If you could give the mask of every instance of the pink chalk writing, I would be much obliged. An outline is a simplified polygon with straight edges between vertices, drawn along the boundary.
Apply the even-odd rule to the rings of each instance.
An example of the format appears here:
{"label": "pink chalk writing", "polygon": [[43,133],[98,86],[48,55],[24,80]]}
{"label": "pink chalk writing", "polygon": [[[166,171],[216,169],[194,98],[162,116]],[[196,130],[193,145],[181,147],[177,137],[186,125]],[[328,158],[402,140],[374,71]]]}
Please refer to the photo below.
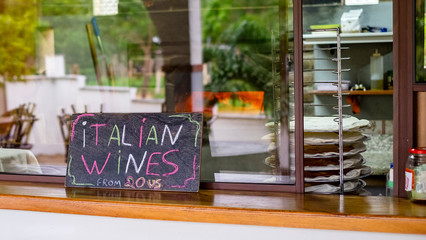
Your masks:
{"label": "pink chalk writing", "polygon": [[166,155],[172,152],[176,152],[180,150],[175,149],[173,150],[171,150],[163,154],[162,159],[163,162],[170,165],[174,167],[174,171],[171,171],[173,172],[163,174],[162,176],[169,176],[175,174],[177,171],[178,173],[179,168],[177,164],[167,161],[165,158]]}
{"label": "pink chalk writing", "polygon": [[141,148],[142,142],[143,127],[142,125],[140,128],[140,135],[139,144],[139,148]]}
{"label": "pink chalk writing", "polygon": [[75,132],[75,126],[78,122],[80,118],[84,117],[91,116],[91,117],[95,115],[93,114],[82,114],[80,115],[79,115],[73,123],[72,128],[71,134],[70,135],[71,141],[73,141]]}
{"label": "pink chalk writing", "polygon": [[102,173],[108,161],[111,154],[112,153],[109,153],[103,166],[101,170],[98,169],[100,168],[98,168],[96,160],[93,163],[92,169],[90,171],[86,161],[85,160],[83,155],[81,155],[82,160],[87,171],[90,175],[92,174],[95,168],[96,168],[96,170],[99,176]]}
{"label": "pink chalk writing", "polygon": [[96,131],[95,140],[96,145],[98,145],[98,128],[101,127],[106,126],[106,124],[93,124],[89,126],[91,127],[95,127]]}
{"label": "pink chalk writing", "polygon": [[[141,124],[140,131],[140,135],[139,144],[139,148],[141,148],[142,142],[143,127]],[[142,121],[144,124],[146,120],[146,118],[143,118]]]}
{"label": "pink chalk writing", "polygon": [[137,179],[136,183],[136,187],[140,188],[144,186],[142,185],[144,185],[146,181],[144,177],[141,177]]}
{"label": "pink chalk writing", "polygon": [[125,187],[129,187],[135,189],[134,182],[134,178],[132,176],[128,176],[126,180],[126,183],[124,185]]}
{"label": "pink chalk writing", "polygon": [[194,155],[193,166],[193,175],[192,177],[185,180],[183,185],[174,185],[170,187],[177,188],[184,188],[188,185],[187,184],[190,180],[194,180],[196,177],[196,155]]}
{"label": "pink chalk writing", "polygon": [[146,171],[146,175],[152,175],[159,176],[159,174],[149,172],[150,165],[159,165],[159,163],[151,163],[152,157],[154,155],[161,154],[161,152],[155,152],[151,154],[148,160]]}

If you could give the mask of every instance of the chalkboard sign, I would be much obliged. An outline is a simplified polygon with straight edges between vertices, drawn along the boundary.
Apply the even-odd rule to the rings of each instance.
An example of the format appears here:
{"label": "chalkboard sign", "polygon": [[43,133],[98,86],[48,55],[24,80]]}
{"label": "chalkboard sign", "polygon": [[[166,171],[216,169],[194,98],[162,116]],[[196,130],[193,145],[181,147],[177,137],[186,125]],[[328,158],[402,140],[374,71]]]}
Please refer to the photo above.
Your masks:
{"label": "chalkboard sign", "polygon": [[202,113],[139,113],[119,114],[85,113],[83,114],[73,114],[72,119],[66,181],[66,187],[81,187],[119,189],[150,190],[197,192],[199,188],[199,182],[202,124]]}

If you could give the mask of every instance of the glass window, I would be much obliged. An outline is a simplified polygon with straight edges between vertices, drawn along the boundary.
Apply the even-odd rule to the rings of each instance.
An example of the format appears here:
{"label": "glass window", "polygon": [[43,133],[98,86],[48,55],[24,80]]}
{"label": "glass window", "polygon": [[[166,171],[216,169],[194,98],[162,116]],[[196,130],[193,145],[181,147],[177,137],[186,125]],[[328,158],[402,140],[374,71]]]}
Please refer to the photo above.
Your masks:
{"label": "glass window", "polygon": [[[28,2],[24,0],[2,0],[0,4],[0,30],[3,36],[0,42],[0,74],[2,81],[0,108],[0,125],[2,145],[0,162],[5,166],[0,171],[6,173],[49,175],[66,175],[68,138],[71,124],[70,115],[74,113],[91,112],[117,113],[122,112],[204,112],[204,119],[201,181],[212,182],[283,184],[294,183],[294,155],[290,152],[288,122],[292,119],[293,111],[289,109],[293,101],[293,94],[288,87],[288,48],[292,48],[292,14],[291,1],[264,0],[194,0],[161,1],[151,0],[45,0]],[[30,171],[31,166],[37,170]]]}
{"label": "glass window", "polygon": [[[425,21],[426,15],[425,16],[426,9],[425,0],[416,0],[415,36],[416,72],[415,83],[420,83],[419,86],[421,83],[425,83],[426,63],[426,43],[425,39],[426,33]],[[415,118],[417,118],[414,134],[415,142],[415,146],[421,147],[426,145],[426,139],[425,137],[426,129],[423,123],[424,123],[426,117],[425,108],[426,92],[423,90],[414,94],[415,98],[416,105],[416,114]]]}
{"label": "glass window", "polygon": [[[335,121],[338,116],[338,103],[336,82],[340,71],[342,83],[343,150],[345,191],[354,192],[364,187],[363,194],[385,195],[386,176],[393,161],[393,88],[392,23],[392,1],[380,1],[380,3],[366,5],[351,0],[349,4],[338,5],[303,5],[304,51],[304,75],[305,151],[305,185],[307,191],[338,191],[339,183],[339,167],[338,125]],[[340,30],[341,56],[338,55],[337,26]],[[338,59],[342,60],[339,72]],[[352,123],[359,127],[351,128]]]}
{"label": "glass window", "polygon": [[415,39],[416,69],[416,74],[415,83],[425,83],[426,65],[426,50],[425,45],[426,47],[425,36],[426,33],[425,28],[425,6],[424,1],[417,0],[416,3],[415,34]]}

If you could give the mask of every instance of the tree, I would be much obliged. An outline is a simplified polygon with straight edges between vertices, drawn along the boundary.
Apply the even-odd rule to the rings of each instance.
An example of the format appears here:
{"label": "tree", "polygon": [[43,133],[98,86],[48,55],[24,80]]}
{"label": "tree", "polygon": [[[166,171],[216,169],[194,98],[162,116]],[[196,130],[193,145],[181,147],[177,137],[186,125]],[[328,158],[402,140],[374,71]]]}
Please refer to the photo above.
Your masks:
{"label": "tree", "polygon": [[[127,55],[129,51],[129,46],[138,45],[141,51],[136,51],[139,55],[142,51],[144,82],[139,85],[145,89],[149,82],[149,76],[152,71],[152,59],[151,54],[153,46],[152,39],[156,32],[143,3],[141,0],[120,0],[118,5],[119,11],[117,15],[105,16],[96,16],[101,38],[104,46],[106,59],[111,62],[115,59],[114,64],[128,66],[128,59],[132,57]],[[86,24],[90,23],[92,16],[93,18],[91,1],[83,0],[42,0],[41,5],[42,11],[42,24],[55,28],[55,51],[66,56],[66,61],[68,68],[76,62],[80,65],[81,73],[88,76],[89,81],[95,79],[95,73],[91,59],[85,26]]]}
{"label": "tree", "polygon": [[[267,115],[272,110],[273,100],[272,58],[271,31],[278,29],[278,5],[268,8],[263,1],[249,0],[238,2],[242,5],[232,5],[232,1],[222,1],[212,0],[204,2],[208,5],[205,15],[203,27],[206,26],[203,32],[205,41],[206,40],[211,42],[204,51],[204,61],[210,63],[212,72],[211,83],[205,88],[211,91],[264,91],[264,110]],[[225,22],[217,23],[217,18],[226,19]],[[217,12],[216,18],[212,12]],[[221,8],[223,2],[225,7]]]}
{"label": "tree", "polygon": [[142,66],[143,82],[141,85],[142,89],[142,97],[145,98],[147,94],[147,90],[153,70],[153,63],[152,54],[154,46],[152,38],[157,34],[154,26],[146,9],[141,0],[121,0],[119,6],[119,15],[114,18],[106,19],[110,21],[110,26],[107,30],[107,34],[111,34],[112,37],[121,36],[122,38],[120,42],[122,49],[127,51],[129,43],[138,44],[143,53],[143,68]]}
{"label": "tree", "polygon": [[35,53],[34,34],[34,28],[37,22],[37,14],[35,1],[19,0],[5,0],[2,11],[0,15],[0,35],[2,36],[0,39],[0,63],[0,75],[7,80],[13,78],[21,79],[21,76],[32,72],[34,68],[34,57]]}

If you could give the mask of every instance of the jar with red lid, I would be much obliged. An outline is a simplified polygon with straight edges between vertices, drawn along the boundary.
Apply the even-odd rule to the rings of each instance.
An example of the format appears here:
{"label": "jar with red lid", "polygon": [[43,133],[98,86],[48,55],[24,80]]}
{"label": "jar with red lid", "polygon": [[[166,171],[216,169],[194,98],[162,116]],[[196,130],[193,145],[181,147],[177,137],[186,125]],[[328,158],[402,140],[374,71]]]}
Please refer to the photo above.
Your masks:
{"label": "jar with red lid", "polygon": [[426,202],[426,147],[420,148],[413,148],[409,150],[410,155],[406,164],[405,177],[405,189],[410,200],[415,201],[419,201]]}

